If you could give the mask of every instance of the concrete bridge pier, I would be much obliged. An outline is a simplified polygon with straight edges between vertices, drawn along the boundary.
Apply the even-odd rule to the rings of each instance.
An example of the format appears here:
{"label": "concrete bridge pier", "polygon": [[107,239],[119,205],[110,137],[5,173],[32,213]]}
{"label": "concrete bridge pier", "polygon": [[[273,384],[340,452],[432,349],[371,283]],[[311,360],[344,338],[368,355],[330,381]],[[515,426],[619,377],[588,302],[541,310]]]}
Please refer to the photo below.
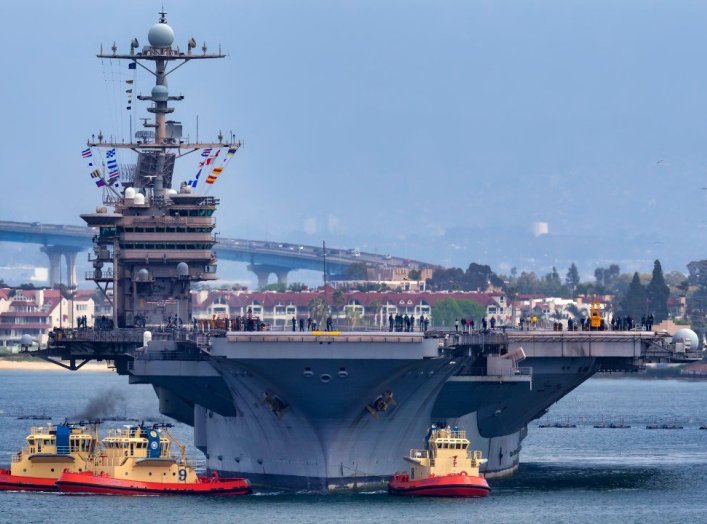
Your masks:
{"label": "concrete bridge pier", "polygon": [[76,262],[76,258],[81,249],[75,247],[54,245],[52,246],[44,246],[40,249],[49,257],[49,285],[53,286],[61,283],[61,257],[65,257],[66,267],[66,285],[73,288],[77,285]]}
{"label": "concrete bridge pier", "polygon": [[67,284],[69,288],[75,288],[77,285],[76,259],[77,257],[78,251],[74,250],[64,252],[64,256],[66,264]]}
{"label": "concrete bridge pier", "polygon": [[53,246],[42,246],[41,251],[48,255],[49,261],[49,282],[50,286],[54,286],[54,285],[59,283],[60,279],[60,275],[61,253]]}
{"label": "concrete bridge pier", "polygon": [[269,275],[275,273],[277,279],[277,283],[287,285],[287,278],[290,268],[283,267],[264,264],[248,264],[248,270],[254,273],[258,280],[258,288],[263,290],[268,284]]}

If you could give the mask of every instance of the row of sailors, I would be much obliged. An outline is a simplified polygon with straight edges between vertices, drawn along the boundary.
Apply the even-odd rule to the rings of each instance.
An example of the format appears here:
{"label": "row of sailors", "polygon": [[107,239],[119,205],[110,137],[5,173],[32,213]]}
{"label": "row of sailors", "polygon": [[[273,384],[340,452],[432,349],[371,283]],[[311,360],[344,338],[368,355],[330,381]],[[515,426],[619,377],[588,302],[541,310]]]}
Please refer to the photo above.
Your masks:
{"label": "row of sailors", "polygon": [[394,315],[390,314],[388,318],[389,330],[391,332],[415,332],[416,322],[418,331],[427,331],[429,327],[429,318],[422,315],[416,320],[414,315],[403,315],[399,314]]}

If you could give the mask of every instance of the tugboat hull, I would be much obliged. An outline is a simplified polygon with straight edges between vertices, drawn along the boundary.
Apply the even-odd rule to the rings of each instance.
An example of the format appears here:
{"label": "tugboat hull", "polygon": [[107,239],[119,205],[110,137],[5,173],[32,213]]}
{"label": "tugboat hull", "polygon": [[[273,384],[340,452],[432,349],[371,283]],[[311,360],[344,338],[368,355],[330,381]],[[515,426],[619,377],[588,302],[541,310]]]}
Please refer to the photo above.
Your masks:
{"label": "tugboat hull", "polygon": [[4,469],[0,469],[0,490],[9,491],[40,491],[53,492],[58,491],[56,484],[57,478],[50,478],[23,476],[12,475],[9,470]]}
{"label": "tugboat hull", "polygon": [[409,480],[409,474],[397,474],[389,481],[388,490],[391,495],[412,496],[455,497],[487,497],[491,492],[485,478],[461,474],[448,475],[418,480]]}
{"label": "tugboat hull", "polygon": [[175,483],[149,482],[119,479],[106,475],[97,475],[90,472],[74,473],[65,472],[56,483],[59,490],[67,493],[127,495],[199,495],[222,496],[236,496],[249,494],[251,490],[249,481],[245,479],[222,479],[218,477],[199,477],[199,481],[195,483]]}

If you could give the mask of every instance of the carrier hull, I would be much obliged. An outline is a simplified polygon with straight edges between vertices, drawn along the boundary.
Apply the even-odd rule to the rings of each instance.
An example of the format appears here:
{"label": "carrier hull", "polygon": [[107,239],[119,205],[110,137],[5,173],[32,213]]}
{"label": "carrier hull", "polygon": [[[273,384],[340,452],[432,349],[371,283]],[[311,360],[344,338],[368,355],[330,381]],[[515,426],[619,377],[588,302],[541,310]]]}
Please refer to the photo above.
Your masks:
{"label": "carrier hull", "polygon": [[[195,445],[205,453],[207,468],[224,476],[248,477],[255,486],[264,488],[324,491],[356,489],[384,489],[392,474],[400,469],[402,456],[421,444],[420,438],[432,422],[442,421],[465,427],[475,445],[489,461],[481,468],[486,477],[495,478],[512,474],[518,468],[522,441],[527,433],[527,423],[543,415],[548,407],[592,375],[598,368],[597,359],[590,357],[527,358],[527,363],[534,368],[532,382],[463,375],[470,361],[458,352],[412,351],[409,345],[390,343],[384,347],[369,348],[353,344],[341,349],[331,345],[304,346],[284,341],[253,344],[225,340],[214,340],[210,356],[197,363],[136,360],[133,374],[141,381],[155,384],[163,413],[194,426]],[[371,405],[388,391],[394,400],[377,412]],[[205,387],[212,392],[208,398],[198,392]],[[153,350],[164,351],[158,344]]]}

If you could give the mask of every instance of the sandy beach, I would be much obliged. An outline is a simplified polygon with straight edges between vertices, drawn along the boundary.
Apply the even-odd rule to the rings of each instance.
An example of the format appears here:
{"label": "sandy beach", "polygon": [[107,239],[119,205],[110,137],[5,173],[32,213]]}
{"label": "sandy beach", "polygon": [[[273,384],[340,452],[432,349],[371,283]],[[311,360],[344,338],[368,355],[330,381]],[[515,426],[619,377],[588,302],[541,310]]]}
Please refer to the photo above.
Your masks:
{"label": "sandy beach", "polygon": [[[0,358],[0,370],[33,371],[66,372],[71,372],[61,367],[39,359],[35,361],[19,360]],[[113,372],[114,370],[108,368],[106,362],[89,362],[78,371],[89,371],[94,372],[98,371],[105,372]]]}

